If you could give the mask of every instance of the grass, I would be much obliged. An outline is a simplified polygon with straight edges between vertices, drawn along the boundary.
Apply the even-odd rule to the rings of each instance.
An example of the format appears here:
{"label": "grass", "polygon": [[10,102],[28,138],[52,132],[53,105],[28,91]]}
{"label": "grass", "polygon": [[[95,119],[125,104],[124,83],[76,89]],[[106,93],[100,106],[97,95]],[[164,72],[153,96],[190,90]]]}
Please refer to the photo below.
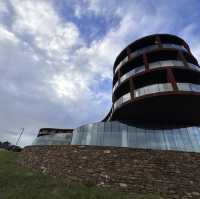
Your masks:
{"label": "grass", "polygon": [[0,151],[0,199],[131,199],[162,199],[158,196],[152,195],[141,195],[129,196],[123,193],[114,192],[93,186],[87,186],[78,184],[74,184],[68,185],[61,180],[62,179],[57,179],[31,170],[23,168],[17,165],[16,161],[19,153],[10,152],[6,151]]}

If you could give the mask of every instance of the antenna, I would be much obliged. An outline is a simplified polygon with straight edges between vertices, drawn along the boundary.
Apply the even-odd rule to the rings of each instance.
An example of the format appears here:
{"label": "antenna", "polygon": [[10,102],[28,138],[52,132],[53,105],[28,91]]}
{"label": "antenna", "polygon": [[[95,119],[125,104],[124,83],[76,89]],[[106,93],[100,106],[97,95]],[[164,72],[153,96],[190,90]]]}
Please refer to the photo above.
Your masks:
{"label": "antenna", "polygon": [[19,142],[24,131],[24,128],[22,128],[21,132],[17,140],[16,145],[17,146]]}

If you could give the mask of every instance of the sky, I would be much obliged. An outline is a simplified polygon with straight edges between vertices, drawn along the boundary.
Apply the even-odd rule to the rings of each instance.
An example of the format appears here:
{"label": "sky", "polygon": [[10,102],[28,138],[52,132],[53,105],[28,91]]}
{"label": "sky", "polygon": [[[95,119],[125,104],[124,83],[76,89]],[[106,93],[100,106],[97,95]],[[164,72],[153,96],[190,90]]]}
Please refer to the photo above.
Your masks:
{"label": "sky", "polygon": [[115,58],[128,44],[141,37],[156,33],[169,33],[177,35],[187,41],[194,55],[200,61],[200,0],[194,0],[105,0],[0,0],[0,124],[0,141],[8,141],[14,144],[22,128],[25,128],[20,144],[22,146],[30,145],[38,133],[40,128],[74,128],[87,123],[100,121],[107,113],[111,106],[112,69]]}

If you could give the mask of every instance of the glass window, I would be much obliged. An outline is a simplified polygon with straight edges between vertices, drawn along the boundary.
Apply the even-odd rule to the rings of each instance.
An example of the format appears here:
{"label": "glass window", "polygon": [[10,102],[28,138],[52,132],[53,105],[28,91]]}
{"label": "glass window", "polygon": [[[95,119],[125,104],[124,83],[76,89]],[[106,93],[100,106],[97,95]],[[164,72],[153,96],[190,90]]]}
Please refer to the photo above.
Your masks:
{"label": "glass window", "polygon": [[132,126],[127,126],[127,140],[128,138],[127,143],[128,147],[138,148],[137,147],[136,142],[137,144],[136,139],[136,127]]}
{"label": "glass window", "polygon": [[192,142],[190,134],[188,130],[188,128],[181,128],[179,129],[180,135],[181,136],[183,141],[182,141],[184,145],[184,150],[187,151],[194,151],[194,147],[192,146]]}
{"label": "glass window", "polygon": [[156,131],[152,129],[146,129],[146,139],[147,147],[153,149],[159,149],[159,140],[158,133],[154,132]]}
{"label": "glass window", "polygon": [[187,83],[177,83],[178,89],[182,91],[191,91],[190,85]]}
{"label": "glass window", "polygon": [[97,126],[97,131],[100,132],[104,132],[104,122],[99,122]]}
{"label": "glass window", "polygon": [[120,128],[119,122],[111,122],[112,133],[113,132],[119,132]]}
{"label": "glass window", "polygon": [[173,63],[174,66],[179,66],[177,67],[181,66],[179,67],[184,67],[184,65],[182,61],[178,61],[174,60]]}
{"label": "glass window", "polygon": [[181,137],[180,130],[175,128],[176,129],[172,129],[172,131],[174,135],[174,137],[176,144],[178,150],[184,151],[184,145],[183,141]]}
{"label": "glass window", "polygon": [[196,84],[190,84],[191,88],[192,91],[196,92],[200,92],[200,85]]}
{"label": "glass window", "polygon": [[122,130],[121,133],[122,135],[122,137],[121,140],[122,138],[121,147],[128,147],[128,134],[126,130]]}
{"label": "glass window", "polygon": [[139,66],[141,67],[137,67],[133,70],[135,70],[135,73],[139,73],[145,71],[145,67],[143,66]]}
{"label": "glass window", "polygon": [[123,101],[123,103],[129,101],[131,98],[130,93],[128,93],[124,95],[122,99]]}
{"label": "glass window", "polygon": [[126,56],[123,61],[123,63],[129,62],[128,61],[128,56]]}
{"label": "glass window", "polygon": [[147,139],[146,134],[146,130],[141,128],[136,128],[136,135],[137,147],[140,148],[148,148]]}
{"label": "glass window", "polygon": [[109,122],[105,122],[104,125],[104,131],[106,132],[110,132],[112,128],[111,129],[111,124],[113,123]]}

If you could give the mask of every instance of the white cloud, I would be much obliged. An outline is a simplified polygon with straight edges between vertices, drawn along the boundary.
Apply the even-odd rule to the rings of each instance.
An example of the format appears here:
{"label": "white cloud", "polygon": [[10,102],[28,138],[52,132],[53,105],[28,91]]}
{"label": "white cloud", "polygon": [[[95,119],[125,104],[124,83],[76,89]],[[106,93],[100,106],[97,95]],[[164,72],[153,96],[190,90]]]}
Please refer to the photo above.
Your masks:
{"label": "white cloud", "polygon": [[1,25],[0,26],[0,40],[2,41],[6,41],[4,42],[10,41],[14,43],[17,43],[18,42],[18,38],[11,32],[6,29],[6,28]]}

